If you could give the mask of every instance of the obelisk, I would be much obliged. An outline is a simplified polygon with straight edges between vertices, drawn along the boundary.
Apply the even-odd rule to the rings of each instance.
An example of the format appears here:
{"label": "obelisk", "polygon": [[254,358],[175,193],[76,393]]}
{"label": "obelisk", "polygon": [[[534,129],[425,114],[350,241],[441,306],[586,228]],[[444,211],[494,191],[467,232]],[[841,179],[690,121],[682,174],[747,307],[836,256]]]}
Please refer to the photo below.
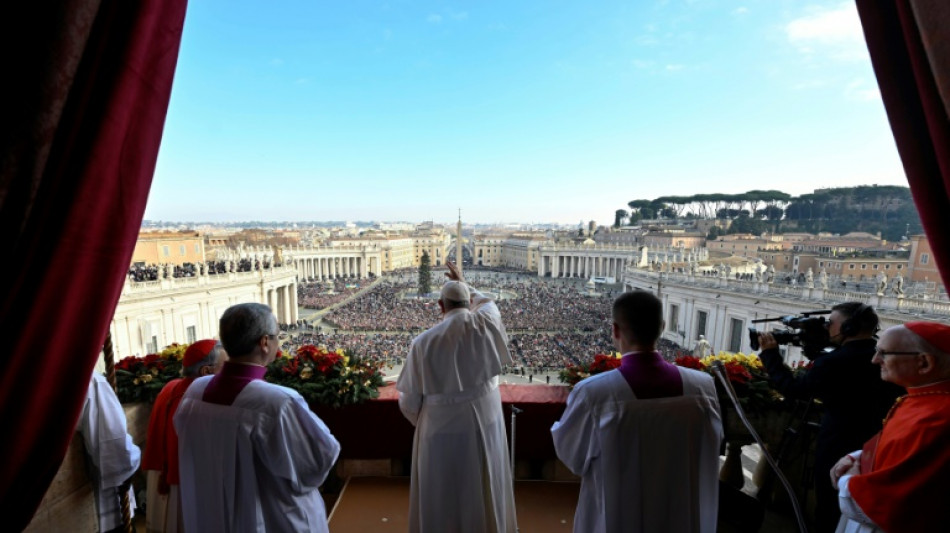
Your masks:
{"label": "obelisk", "polygon": [[461,276],[463,268],[462,225],[461,218],[461,209],[459,209],[459,216],[457,224],[456,258],[456,263],[460,276]]}

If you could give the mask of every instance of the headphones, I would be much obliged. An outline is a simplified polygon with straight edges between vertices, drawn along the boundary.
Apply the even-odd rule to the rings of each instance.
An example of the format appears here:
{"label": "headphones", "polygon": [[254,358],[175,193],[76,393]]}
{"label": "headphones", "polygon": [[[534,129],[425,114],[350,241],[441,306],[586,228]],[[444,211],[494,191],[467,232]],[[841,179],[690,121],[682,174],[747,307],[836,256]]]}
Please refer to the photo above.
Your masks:
{"label": "headphones", "polygon": [[[839,329],[840,335],[845,338],[849,338],[859,334],[865,329],[865,326],[870,325],[870,319],[872,318],[869,314],[871,307],[861,302],[854,311],[841,325]],[[872,334],[877,333],[878,328],[875,324],[874,330]]]}

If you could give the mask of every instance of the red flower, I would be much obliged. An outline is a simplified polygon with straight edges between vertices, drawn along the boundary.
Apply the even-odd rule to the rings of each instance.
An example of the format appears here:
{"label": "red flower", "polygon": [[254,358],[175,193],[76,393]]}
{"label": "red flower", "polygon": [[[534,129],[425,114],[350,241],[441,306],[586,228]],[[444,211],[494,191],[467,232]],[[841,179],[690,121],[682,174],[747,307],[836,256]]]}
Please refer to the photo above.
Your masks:
{"label": "red flower", "polygon": [[621,363],[621,359],[612,356],[601,354],[595,355],[594,359],[590,366],[590,373],[593,374],[608,371],[619,367]]}
{"label": "red flower", "polygon": [[724,364],[729,378],[733,383],[741,384],[745,384],[752,380],[752,376],[746,368],[739,363],[735,362],[728,362]]}
{"label": "red flower", "polygon": [[293,358],[283,367],[284,372],[289,374],[294,375],[298,372],[299,368],[299,361],[297,358]]}
{"label": "red flower", "polygon": [[300,358],[305,361],[316,361],[323,352],[315,346],[310,344],[308,344],[299,347],[296,351],[296,356]]}
{"label": "red flower", "polygon": [[326,375],[333,367],[342,362],[342,357],[334,352],[324,352],[321,357],[320,357],[314,361],[317,370]]}
{"label": "red flower", "polygon": [[699,358],[692,356],[685,356],[677,357],[673,362],[678,366],[699,370],[705,370],[705,366]]}

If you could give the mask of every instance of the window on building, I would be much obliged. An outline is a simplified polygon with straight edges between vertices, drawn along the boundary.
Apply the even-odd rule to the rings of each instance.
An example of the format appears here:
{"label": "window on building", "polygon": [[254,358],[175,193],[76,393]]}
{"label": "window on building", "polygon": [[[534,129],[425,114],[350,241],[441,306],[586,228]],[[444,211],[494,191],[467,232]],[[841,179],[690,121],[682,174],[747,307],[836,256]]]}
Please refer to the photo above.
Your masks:
{"label": "window on building", "polygon": [[[163,251],[163,255],[164,257],[168,257],[170,254],[170,247],[168,246],[164,246],[162,247]],[[153,353],[155,352],[150,352]]]}
{"label": "window on building", "polygon": [[853,264],[849,264],[849,268],[850,270],[854,270],[855,269],[855,265]]}
{"label": "window on building", "polygon": [[706,326],[708,315],[707,311],[697,311],[697,324],[696,328],[695,339],[698,339],[700,335],[706,335]]}
{"label": "window on building", "polygon": [[920,263],[921,265],[925,265],[929,263],[929,254],[925,253],[922,253],[920,257]]}
{"label": "window on building", "polygon": [[194,246],[194,253],[196,254],[200,254],[200,244],[197,244],[197,242]]}
{"label": "window on building", "polygon": [[734,318],[731,321],[730,344],[730,351],[736,353],[740,352],[744,330],[744,325],[743,320]]}
{"label": "window on building", "polygon": [[878,264],[873,264],[872,267],[873,270],[878,270]]}
{"label": "window on building", "polygon": [[186,249],[185,245],[181,245],[180,248],[180,255],[182,256],[186,255]]}
{"label": "window on building", "polygon": [[668,324],[669,326],[669,331],[676,332],[678,331],[678,324],[679,306],[674,304],[670,304]]}
{"label": "window on building", "polygon": [[197,338],[196,333],[196,326],[188,326],[186,329],[186,336],[188,344],[196,342]]}
{"label": "window on building", "polygon": [[861,270],[866,270],[867,268],[867,264],[861,264]]}
{"label": "window on building", "polygon": [[150,341],[146,342],[146,350],[147,354],[152,354],[158,352],[158,343],[157,336],[152,336]]}

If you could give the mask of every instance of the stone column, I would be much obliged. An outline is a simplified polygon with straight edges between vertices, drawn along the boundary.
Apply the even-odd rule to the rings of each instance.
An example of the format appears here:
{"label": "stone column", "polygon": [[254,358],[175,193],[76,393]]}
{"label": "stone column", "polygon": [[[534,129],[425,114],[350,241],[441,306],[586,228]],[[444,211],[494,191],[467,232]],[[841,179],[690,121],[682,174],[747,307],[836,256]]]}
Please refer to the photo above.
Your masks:
{"label": "stone column", "polygon": [[294,323],[293,314],[293,303],[292,284],[288,284],[283,287],[284,297],[285,323],[290,324]]}
{"label": "stone column", "polygon": [[290,286],[291,302],[291,322],[295,322],[299,319],[298,312],[298,305],[297,284],[293,282]]}

